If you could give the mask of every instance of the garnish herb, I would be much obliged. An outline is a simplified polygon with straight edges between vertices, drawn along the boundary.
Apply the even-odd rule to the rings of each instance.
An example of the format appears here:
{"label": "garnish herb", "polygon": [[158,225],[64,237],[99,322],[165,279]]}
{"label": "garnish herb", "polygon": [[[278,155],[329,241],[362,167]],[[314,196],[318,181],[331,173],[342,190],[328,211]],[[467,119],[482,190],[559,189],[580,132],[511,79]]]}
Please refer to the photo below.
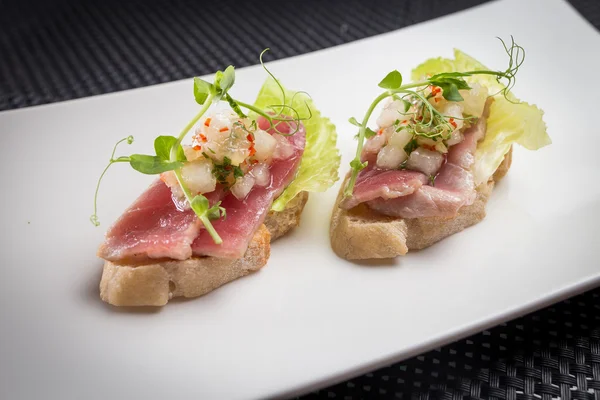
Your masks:
{"label": "garnish herb", "polygon": [[[451,119],[438,112],[423,94],[428,87],[437,91],[441,90],[444,98],[449,101],[464,101],[458,90],[471,89],[464,78],[476,75],[494,75],[498,82],[505,79],[505,85],[503,89],[491,96],[502,94],[509,102],[508,94],[514,86],[516,79],[516,73],[524,61],[525,53],[524,49],[511,38],[511,43],[509,47],[503,40],[499,38],[509,58],[509,64],[506,70],[502,71],[480,70],[461,72],[453,72],[436,74],[423,81],[402,85],[402,78],[401,73],[395,70],[387,74],[378,85],[386,91],[375,98],[367,110],[362,122],[359,122],[353,117],[348,121],[359,128],[357,136],[358,144],[355,158],[350,162],[351,170],[351,175],[344,192],[344,196],[351,196],[359,172],[367,166],[367,162],[360,161],[365,139],[372,137],[375,133],[366,126],[374,110],[381,101],[389,97],[400,99],[404,102],[405,114],[416,101],[420,104],[419,116],[411,118],[411,123],[398,129],[406,129],[416,137],[422,137],[431,139],[435,141],[449,139],[448,135],[454,130]],[[406,145],[405,150],[408,154],[417,147],[417,143],[414,139]],[[471,116],[463,119],[469,121],[475,120]]]}
{"label": "garnish herb", "polygon": [[396,89],[400,87],[401,87],[402,81],[402,76],[400,72],[396,70],[390,72],[379,84],[378,86],[385,89]]}
{"label": "garnish herb", "polygon": [[[210,221],[226,217],[226,210],[220,206],[221,202],[216,203],[211,207],[207,198],[201,194],[193,195],[183,180],[181,173],[181,169],[187,161],[181,143],[187,134],[212,105],[225,100],[240,118],[248,118],[241,108],[246,109],[265,118],[273,129],[279,134],[289,136],[294,134],[300,129],[300,122],[312,118],[312,111],[305,101],[309,117],[301,117],[296,109],[286,104],[285,91],[277,78],[264,66],[263,55],[270,49],[264,49],[259,58],[262,66],[265,70],[275,81],[281,90],[283,98],[282,104],[274,104],[269,106],[267,111],[236,99],[231,96],[229,92],[235,82],[235,68],[230,65],[223,71],[216,71],[213,84],[195,76],[193,92],[196,102],[202,106],[199,111],[182,130],[177,137],[171,136],[160,136],[156,138],[154,143],[155,155],[134,154],[129,156],[114,157],[118,145],[125,141],[132,145],[134,138],[130,136],[117,142],[110,157],[109,163],[101,174],[96,187],[94,199],[94,212],[90,219],[95,226],[100,226],[97,214],[97,200],[100,184],[109,167],[115,163],[126,162],[134,169],[145,174],[158,174],[169,171],[173,171],[191,208],[202,222],[216,244],[221,244],[222,240]],[[230,159],[225,157],[222,164],[214,163],[213,173],[220,183],[226,184],[231,173],[234,178],[243,177],[243,170],[238,166],[233,166]],[[278,130],[279,123],[291,123],[293,130],[289,133],[285,133]],[[257,124],[254,117],[251,123],[252,129],[257,129]],[[290,112],[292,116],[284,115],[285,110]],[[204,157],[209,159],[209,155],[203,152]],[[209,152],[215,153],[213,149],[208,148]]]}
{"label": "garnish herb", "polygon": [[418,146],[417,140],[413,138],[404,146],[404,151],[408,154],[406,155],[410,155]]}
{"label": "garnish herb", "polygon": [[232,173],[234,178],[243,177],[244,173],[241,167],[232,165],[230,157],[225,156],[223,159],[223,163],[221,164],[214,163],[213,170],[212,172],[218,182],[223,185],[229,185],[229,178]]}

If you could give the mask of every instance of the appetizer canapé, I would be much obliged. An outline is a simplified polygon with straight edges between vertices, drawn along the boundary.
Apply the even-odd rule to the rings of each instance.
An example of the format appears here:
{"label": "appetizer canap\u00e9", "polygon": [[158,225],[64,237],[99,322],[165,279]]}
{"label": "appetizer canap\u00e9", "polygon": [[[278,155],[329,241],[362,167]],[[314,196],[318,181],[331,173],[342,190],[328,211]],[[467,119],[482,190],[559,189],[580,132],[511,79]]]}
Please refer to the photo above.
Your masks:
{"label": "appetizer canap\u00e9", "polygon": [[[120,162],[128,163],[139,172],[160,176],[123,214],[107,233],[97,255],[106,260],[100,287],[102,300],[115,305],[163,305],[174,296],[195,297],[206,293],[225,283],[265,266],[270,253],[270,241],[297,225],[309,191],[324,191],[336,181],[339,163],[335,128],[328,119],[320,115],[306,94],[286,91],[272,75],[265,83],[254,104],[247,104],[233,97],[229,92],[234,82],[234,69],[230,66],[224,72],[218,71],[212,84],[195,77],[194,95],[201,108],[197,115],[188,123],[178,136],[159,136],[154,140],[155,155],[112,156],[109,165]],[[191,130],[191,141],[183,143]],[[91,221],[98,223],[95,212]],[[211,112],[209,107],[220,102]],[[122,140],[132,143],[132,137]]]}
{"label": "appetizer canap\u00e9", "polygon": [[[351,171],[343,185],[333,213],[330,234],[333,248],[338,255],[347,259],[387,258],[405,254],[411,249],[422,249],[481,220],[485,215],[485,205],[495,182],[506,173],[510,165],[513,144],[517,143],[533,151],[550,143],[542,117],[543,113],[534,106],[520,101],[510,92],[515,83],[515,76],[524,61],[524,50],[513,41],[509,46],[503,45],[509,57],[509,67],[503,71],[492,71],[457,49],[454,60],[438,58],[427,61],[412,72],[414,83],[403,84],[399,71],[390,72],[378,85],[386,90],[374,100],[361,122],[351,117],[350,122],[358,127],[358,146],[355,159],[350,163]],[[367,125],[376,106],[383,101],[387,101],[377,121],[377,128],[372,130]]]}

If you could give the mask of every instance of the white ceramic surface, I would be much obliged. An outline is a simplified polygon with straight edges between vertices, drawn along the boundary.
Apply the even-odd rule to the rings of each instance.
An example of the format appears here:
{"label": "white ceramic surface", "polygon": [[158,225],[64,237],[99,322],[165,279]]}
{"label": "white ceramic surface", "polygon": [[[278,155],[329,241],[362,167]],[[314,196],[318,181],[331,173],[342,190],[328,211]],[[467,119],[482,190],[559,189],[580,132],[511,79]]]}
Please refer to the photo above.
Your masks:
{"label": "white ceramic surface", "polygon": [[[89,224],[95,181],[117,139],[133,134],[138,141],[126,151],[147,152],[155,135],[177,132],[196,111],[190,80],[62,103],[0,113],[2,148],[0,179],[3,185],[0,284],[0,399],[80,399],[251,398],[296,394],[430,349],[594,286],[600,282],[599,242],[600,232],[600,164],[597,126],[592,119],[600,109],[600,82],[593,76],[600,68],[600,36],[565,2],[558,0],[504,0],[381,36],[269,64],[288,87],[309,91],[322,112],[338,125],[344,173],[354,147],[352,126],[346,122],[349,116],[360,116],[378,91],[377,83],[389,71],[397,68],[407,76],[411,68],[430,56],[448,55],[457,46],[492,67],[503,68],[507,59],[495,37],[513,35],[527,50],[527,61],[519,73],[515,94],[542,107],[554,145],[535,153],[517,149],[509,176],[496,187],[485,221],[430,248],[379,266],[354,264],[337,258],[329,247],[328,218],[338,187],[310,198],[299,229],[273,245],[271,261],[261,272],[232,283],[202,298],[172,303],[158,311],[134,312],[107,307],[97,298],[101,264],[94,254],[106,228],[151,180],[117,164],[106,177],[100,200],[101,229]],[[259,66],[239,70],[234,94],[251,101],[265,76]]]}

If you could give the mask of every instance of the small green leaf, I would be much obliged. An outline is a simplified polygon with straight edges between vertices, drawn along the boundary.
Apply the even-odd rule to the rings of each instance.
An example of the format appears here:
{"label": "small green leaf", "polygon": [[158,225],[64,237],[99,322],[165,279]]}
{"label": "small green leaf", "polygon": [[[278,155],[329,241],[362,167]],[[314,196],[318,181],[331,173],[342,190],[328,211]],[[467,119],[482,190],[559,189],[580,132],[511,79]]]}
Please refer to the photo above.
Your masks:
{"label": "small green leaf", "polygon": [[198,104],[203,105],[210,94],[214,93],[215,89],[212,84],[197,77],[194,77],[194,95],[195,99]]}
{"label": "small green leaf", "polygon": [[244,176],[244,173],[242,169],[238,166],[234,166],[233,172],[234,174],[234,178],[240,178]]}
{"label": "small green leaf", "polygon": [[177,141],[176,137],[168,136],[159,136],[155,138],[154,145],[155,152],[158,157],[163,160],[170,160],[170,151],[172,147]]}
{"label": "small green leaf", "polygon": [[[218,182],[224,185],[228,184],[228,179],[232,171],[231,159],[225,155],[223,158],[223,163],[219,164],[215,161],[212,172]],[[239,168],[238,174],[240,171],[243,177],[243,173],[239,167],[234,166],[233,171],[235,176],[236,173],[235,168]]]}
{"label": "small green leaf", "polygon": [[218,219],[222,217],[225,218],[226,216],[226,211],[224,207],[220,207],[221,201],[217,202],[216,204],[209,208],[209,202],[207,198],[202,194],[198,194],[192,199],[191,203],[191,207],[199,218],[201,218],[203,222],[208,229],[206,218],[210,220]]}
{"label": "small green leaf", "polygon": [[446,100],[451,101],[457,102],[464,101],[464,99],[459,92],[459,90],[457,86],[453,83],[440,82],[440,83],[435,84],[440,87],[443,91],[442,95]]}
{"label": "small green leaf", "polygon": [[157,156],[143,155],[138,154],[134,154],[130,156],[130,165],[136,170],[142,173],[151,175],[158,174],[168,171],[174,170],[182,167],[183,163],[178,161],[174,162],[170,162],[163,160]]}
{"label": "small green leaf", "polygon": [[361,127],[362,125],[357,121],[355,117],[352,117],[347,121],[353,125],[358,126],[356,127]]}
{"label": "small green leaf", "polygon": [[213,89],[214,101],[218,101],[221,100],[222,96],[225,94],[221,87],[221,83],[223,78],[224,72],[219,70],[215,73]]}
{"label": "small green leaf", "polygon": [[411,139],[404,147],[404,151],[409,155],[418,147],[418,143],[417,143],[416,139]]}
{"label": "small green leaf", "polygon": [[435,175],[431,175],[430,174],[429,179],[431,186],[435,186],[435,181],[436,177]]}
{"label": "small green leaf", "polygon": [[470,88],[468,84],[465,80],[461,78],[446,77],[442,77],[437,79],[430,78],[429,81],[432,85],[437,86],[438,86],[442,84],[453,84],[455,85],[461,89],[468,89]]}
{"label": "small green leaf", "polygon": [[221,207],[220,208],[221,201],[219,201],[213,206],[207,210],[206,214],[209,219],[209,220],[213,220],[218,219],[222,217],[224,218],[226,217],[226,213],[225,208]]}
{"label": "small green leaf", "polygon": [[370,138],[376,135],[377,133],[371,129],[367,127],[366,129],[365,127],[365,138],[369,139]]}
{"label": "small green leaf", "polygon": [[197,194],[192,200],[190,206],[199,217],[205,216],[209,208],[209,202],[207,198],[201,194]]}
{"label": "small green leaf", "polygon": [[224,94],[228,92],[228,91],[233,85],[235,81],[235,70],[233,66],[229,65],[222,74],[222,76],[220,80],[219,86],[223,93]]}
{"label": "small green leaf", "polygon": [[471,89],[471,88],[465,80],[457,78],[458,79],[451,78],[447,78],[446,81],[455,85],[456,85],[457,88],[461,90],[466,89]]}
{"label": "small green leaf", "polygon": [[407,113],[410,108],[412,105],[413,104],[408,101],[403,99],[402,100],[404,104],[404,113]]}
{"label": "small green leaf", "polygon": [[217,90],[220,89],[221,89],[221,81],[223,77],[223,71],[219,70],[215,73],[214,78],[214,86]]}
{"label": "small green leaf", "polygon": [[356,159],[354,159],[350,164],[351,168],[357,171],[359,171],[365,168],[368,164],[369,163],[365,162],[361,163],[360,160]]}
{"label": "small green leaf", "polygon": [[219,219],[220,217],[220,211],[218,207],[216,208],[212,207],[214,208],[209,209],[207,213],[207,217],[211,220]]}
{"label": "small green leaf", "polygon": [[394,70],[386,75],[386,77],[380,82],[378,86],[384,89],[399,89],[402,84],[402,77],[401,73],[396,70]]}
{"label": "small green leaf", "polygon": [[[155,139],[154,146],[155,151],[157,156],[161,159],[165,161],[170,161],[170,155],[172,147],[177,143],[177,139],[172,136],[160,136]],[[177,161],[186,162],[187,160],[183,151],[183,147],[179,144],[177,151]]]}
{"label": "small green leaf", "polygon": [[463,97],[460,95],[459,90],[470,89],[470,87],[466,81],[460,77],[460,73],[450,73],[446,74],[438,74],[428,80],[432,85],[439,86],[443,91],[443,96],[446,100],[451,101],[464,101]]}

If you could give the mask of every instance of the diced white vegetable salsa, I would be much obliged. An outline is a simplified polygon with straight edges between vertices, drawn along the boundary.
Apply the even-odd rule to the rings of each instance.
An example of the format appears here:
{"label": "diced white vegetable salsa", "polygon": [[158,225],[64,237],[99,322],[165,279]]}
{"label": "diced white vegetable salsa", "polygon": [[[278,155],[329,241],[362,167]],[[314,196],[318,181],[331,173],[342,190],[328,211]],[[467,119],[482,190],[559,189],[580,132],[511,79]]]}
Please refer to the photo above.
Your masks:
{"label": "diced white vegetable salsa", "polygon": [[[249,118],[241,118],[232,110],[224,109],[216,111],[200,120],[189,145],[183,145],[185,157],[189,161],[181,170],[181,175],[185,184],[193,194],[201,194],[214,191],[218,183],[226,185],[234,196],[241,200],[245,198],[255,185],[263,187],[269,185],[271,177],[269,167],[273,160],[289,158],[295,152],[288,140],[277,134],[272,135],[261,129]],[[161,173],[161,180],[171,188],[174,197],[180,200],[184,198],[184,194],[173,171]]]}
{"label": "diced white vegetable salsa", "polygon": [[415,96],[407,97],[402,99],[390,97],[377,120],[378,129],[372,137],[367,140],[364,146],[364,154],[371,154],[376,155],[376,167],[382,169],[407,169],[419,171],[434,178],[444,162],[449,147],[459,144],[464,138],[463,132],[472,125],[482,116],[488,95],[488,89],[478,84],[473,84],[470,90],[459,90],[465,101],[457,102],[449,101],[444,98],[442,89],[435,86],[428,87],[420,93],[443,117],[428,125],[417,123],[431,119],[429,112],[423,101]]}

